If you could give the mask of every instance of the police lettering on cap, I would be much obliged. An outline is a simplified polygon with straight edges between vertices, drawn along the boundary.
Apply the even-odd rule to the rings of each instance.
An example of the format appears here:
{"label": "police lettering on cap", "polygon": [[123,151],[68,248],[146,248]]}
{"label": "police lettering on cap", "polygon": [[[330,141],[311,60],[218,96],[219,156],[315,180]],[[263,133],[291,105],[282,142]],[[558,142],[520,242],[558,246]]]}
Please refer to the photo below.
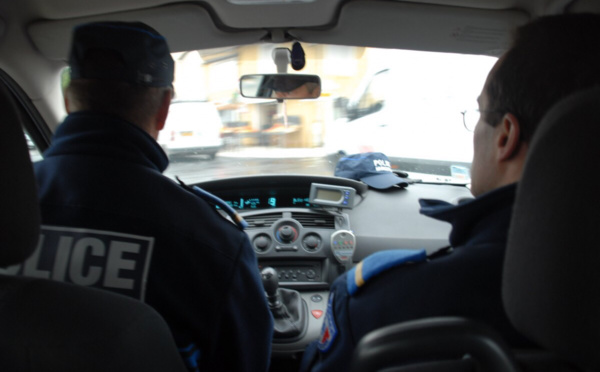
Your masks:
{"label": "police lettering on cap", "polygon": [[142,22],[95,22],[75,26],[69,60],[71,71],[71,79],[92,79],[122,81],[137,85],[153,87],[164,87],[172,85],[174,77],[174,62],[172,58],[165,38],[152,28]]}
{"label": "police lettering on cap", "polygon": [[344,157],[339,160],[334,173],[335,176],[359,180],[376,189],[386,189],[396,185],[404,187],[408,186],[408,182],[403,178],[399,177],[392,171],[390,162],[385,154],[377,152],[356,154]]}

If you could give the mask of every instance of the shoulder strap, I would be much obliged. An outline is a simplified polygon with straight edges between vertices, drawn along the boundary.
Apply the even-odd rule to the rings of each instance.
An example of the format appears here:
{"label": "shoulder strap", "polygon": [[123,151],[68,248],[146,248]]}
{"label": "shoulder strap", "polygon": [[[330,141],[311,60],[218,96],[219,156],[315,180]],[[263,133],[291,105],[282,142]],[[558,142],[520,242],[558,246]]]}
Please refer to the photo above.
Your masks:
{"label": "shoulder strap", "polygon": [[427,257],[425,250],[408,250],[399,249],[395,250],[389,250],[377,252],[367,257],[347,273],[347,289],[349,294],[353,295],[370,279],[394,267],[412,263],[425,262]]}
{"label": "shoulder strap", "polygon": [[224,201],[218,197],[196,186],[190,186],[186,184],[177,177],[176,178],[177,180],[183,188],[202,199],[211,205],[212,205],[221,209],[230,216],[233,221],[239,228],[243,230],[248,227],[248,223],[229,205]]}
{"label": "shoulder strap", "polygon": [[429,260],[438,258],[439,257],[444,256],[453,252],[453,247],[449,245],[438,249],[435,251],[427,255],[427,257]]}

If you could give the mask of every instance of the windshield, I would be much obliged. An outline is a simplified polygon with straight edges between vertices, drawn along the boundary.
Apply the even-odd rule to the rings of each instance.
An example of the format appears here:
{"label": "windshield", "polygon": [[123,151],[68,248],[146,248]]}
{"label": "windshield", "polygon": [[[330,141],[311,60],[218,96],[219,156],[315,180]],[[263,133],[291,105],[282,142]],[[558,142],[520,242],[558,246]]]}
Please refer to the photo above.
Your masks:
{"label": "windshield", "polygon": [[342,156],[363,152],[381,152],[387,155],[395,169],[408,172],[410,177],[439,182],[468,183],[470,162],[472,158],[472,134],[463,123],[463,111],[477,109],[476,101],[488,73],[496,59],[492,57],[327,45],[303,44],[307,64],[300,72],[288,68],[288,73],[315,74],[321,78],[321,94],[317,99],[285,100],[244,98],[239,94],[239,78],[246,74],[278,73],[272,57],[274,48],[282,47],[291,49],[291,45],[260,44],[172,54],[176,63],[175,96],[168,121],[158,141],[170,157],[171,163],[165,174],[170,177],[178,176],[187,182],[198,182],[237,176],[275,174],[295,174],[334,175],[335,164]]}

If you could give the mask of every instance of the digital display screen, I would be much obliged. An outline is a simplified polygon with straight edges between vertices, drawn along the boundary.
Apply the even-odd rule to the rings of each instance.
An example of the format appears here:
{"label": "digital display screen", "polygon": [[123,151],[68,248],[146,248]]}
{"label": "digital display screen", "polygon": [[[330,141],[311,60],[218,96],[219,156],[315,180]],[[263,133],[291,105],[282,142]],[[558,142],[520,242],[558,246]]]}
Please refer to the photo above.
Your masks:
{"label": "digital display screen", "polygon": [[[322,206],[338,206],[342,208],[351,208],[354,204],[354,196],[355,190],[351,188],[313,183],[310,190],[304,187],[290,187],[271,189],[267,188],[263,189],[237,190],[212,190],[211,192],[220,198],[235,210],[256,210],[278,208],[322,208]],[[316,199],[311,193],[315,193]]]}
{"label": "digital display screen", "polygon": [[[226,200],[226,203],[233,208],[238,210],[247,209],[256,209],[265,208],[261,206],[261,199],[257,197],[253,198],[241,198],[234,200]],[[276,198],[270,198],[266,203],[276,206]]]}
{"label": "digital display screen", "polygon": [[318,189],[316,195],[316,199],[324,200],[329,201],[335,202],[339,201],[342,197],[341,191],[337,190]]}
{"label": "digital display screen", "polygon": [[353,208],[354,204],[354,198],[357,191],[350,187],[348,187],[316,183],[312,183],[309,198],[312,203],[322,206],[327,206],[341,208]]}
{"label": "digital display screen", "polygon": [[219,192],[215,194],[222,199],[235,210],[251,210],[292,207],[303,208],[314,208],[316,205],[309,203],[308,190],[304,196],[302,191],[292,190],[287,190],[269,191],[265,190],[264,192],[258,191],[251,193],[237,193]]}

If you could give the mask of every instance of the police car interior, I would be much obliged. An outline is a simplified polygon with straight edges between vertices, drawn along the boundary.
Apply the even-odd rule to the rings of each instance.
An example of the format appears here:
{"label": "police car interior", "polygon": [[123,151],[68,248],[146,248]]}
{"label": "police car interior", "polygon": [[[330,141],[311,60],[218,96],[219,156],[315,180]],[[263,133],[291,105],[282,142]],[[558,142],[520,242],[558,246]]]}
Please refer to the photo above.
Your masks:
{"label": "police car interior", "polygon": [[[296,371],[306,346],[321,337],[330,288],[334,280],[376,251],[423,249],[429,255],[449,245],[450,224],[422,215],[419,199],[433,199],[458,204],[471,199],[470,170],[473,153],[473,123],[469,120],[489,71],[507,46],[513,29],[543,15],[589,12],[600,13],[598,0],[209,0],[195,1],[149,0],[22,0],[0,2],[0,81],[17,104],[32,163],[42,160],[53,134],[66,115],[62,95],[72,30],[76,25],[93,21],[142,21],[165,36],[175,61],[175,101],[209,102],[219,113],[218,131],[203,130],[203,117],[196,117],[197,128],[186,127],[185,131],[169,130],[161,144],[171,162],[164,175],[188,186],[205,199],[207,192],[223,200],[214,206],[224,218],[243,227],[255,252],[270,306],[282,301],[290,317],[286,324],[278,324],[276,311],[271,361],[272,371]],[[19,273],[29,276],[44,275],[32,255]],[[368,179],[375,174],[383,176],[383,185]],[[3,119],[2,129],[15,124]],[[12,177],[5,171],[3,183]],[[16,273],[9,267],[0,273]],[[63,280],[78,283],[67,275]],[[65,265],[84,265],[69,261]]]}

